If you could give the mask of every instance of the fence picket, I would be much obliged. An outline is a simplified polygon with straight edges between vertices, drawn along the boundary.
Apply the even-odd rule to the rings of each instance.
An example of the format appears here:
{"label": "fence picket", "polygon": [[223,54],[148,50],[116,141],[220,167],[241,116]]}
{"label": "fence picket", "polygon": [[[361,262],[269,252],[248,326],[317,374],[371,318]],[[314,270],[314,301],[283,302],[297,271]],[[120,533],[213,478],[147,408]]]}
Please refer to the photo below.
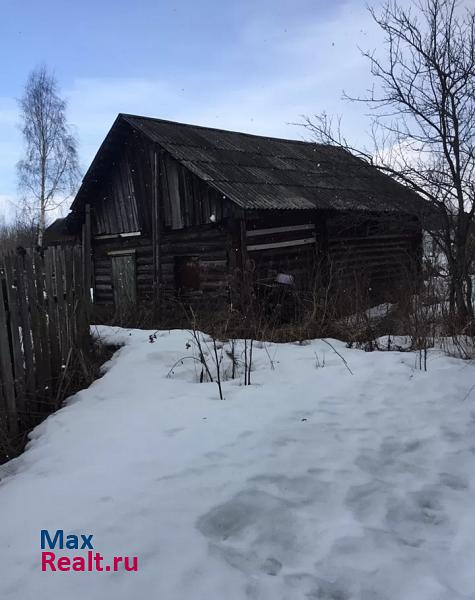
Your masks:
{"label": "fence picket", "polygon": [[40,402],[43,400],[45,388],[47,384],[44,376],[42,352],[42,344],[40,324],[40,320],[41,316],[38,309],[37,296],[33,266],[33,262],[31,252],[28,252],[24,258],[28,299],[28,303],[31,319],[31,334],[33,345],[36,381],[36,400]]}
{"label": "fence picket", "polygon": [[64,365],[70,368],[73,361],[81,359],[88,340],[88,328],[86,300],[83,283],[82,260],[82,251],[80,247],[68,248],[47,248],[43,256],[31,250],[21,254],[0,256],[0,460],[9,457],[24,433],[56,408],[68,386],[66,382],[68,375]]}
{"label": "fence picket", "polygon": [[16,283],[18,291],[19,310],[20,316],[20,321],[22,332],[22,345],[24,354],[24,358],[27,396],[30,401],[34,398],[36,386],[33,346],[32,342],[30,312],[28,308],[27,287],[25,280],[24,257],[18,254],[15,261],[16,270]]}
{"label": "fence picket", "polygon": [[38,329],[40,334],[42,355],[41,356],[41,367],[45,384],[44,391],[45,399],[50,399],[52,394],[51,386],[52,382],[50,359],[50,347],[48,333],[48,328],[46,314],[46,305],[44,285],[44,271],[42,258],[40,254],[36,253],[33,259],[38,309],[40,316]]}
{"label": "fence picket", "polygon": [[15,280],[14,262],[11,255],[4,256],[4,267],[7,299],[10,324],[10,334],[12,351],[14,378],[14,382],[16,393],[16,402],[21,419],[24,420],[26,412],[26,385],[24,363],[22,347],[22,334],[20,326],[20,305],[18,299],[18,291]]}
{"label": "fence picket", "polygon": [[9,340],[7,316],[5,309],[5,298],[4,281],[0,280],[0,369],[6,415],[9,429],[12,436],[18,435],[18,420],[15,391],[12,359]]}
{"label": "fence picket", "polygon": [[50,368],[53,380],[55,380],[61,372],[61,364],[60,343],[58,329],[58,319],[57,310],[58,312],[54,282],[54,271],[51,253],[51,249],[46,249],[45,254],[44,266],[45,274],[46,308],[48,315],[48,335],[50,343]]}

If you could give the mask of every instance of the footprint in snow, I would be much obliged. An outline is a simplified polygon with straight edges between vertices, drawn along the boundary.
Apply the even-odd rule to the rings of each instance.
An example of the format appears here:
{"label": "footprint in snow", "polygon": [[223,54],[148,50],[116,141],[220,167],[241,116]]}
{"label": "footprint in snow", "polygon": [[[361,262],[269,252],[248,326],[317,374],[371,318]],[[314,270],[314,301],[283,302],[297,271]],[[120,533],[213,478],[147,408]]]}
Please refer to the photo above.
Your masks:
{"label": "footprint in snow", "polygon": [[171,437],[184,430],[184,428],[174,428],[166,430],[165,431],[164,433],[168,436]]}
{"label": "footprint in snow", "polygon": [[440,473],[439,476],[440,482],[445,486],[450,488],[454,490],[466,490],[469,486],[466,480],[460,476],[448,473]]}

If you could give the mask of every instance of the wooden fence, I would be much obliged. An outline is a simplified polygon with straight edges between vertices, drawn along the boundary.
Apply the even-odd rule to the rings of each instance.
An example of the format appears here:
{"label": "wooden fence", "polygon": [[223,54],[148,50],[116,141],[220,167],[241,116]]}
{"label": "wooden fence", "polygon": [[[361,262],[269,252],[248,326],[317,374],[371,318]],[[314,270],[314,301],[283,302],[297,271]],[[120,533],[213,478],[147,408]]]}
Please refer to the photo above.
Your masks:
{"label": "wooden fence", "polygon": [[43,254],[30,250],[25,252],[0,256],[0,456],[8,457],[20,443],[25,433],[60,405],[66,382],[74,362],[84,358],[82,352],[88,341],[89,286],[83,285],[87,277],[84,270],[81,247],[47,248]]}

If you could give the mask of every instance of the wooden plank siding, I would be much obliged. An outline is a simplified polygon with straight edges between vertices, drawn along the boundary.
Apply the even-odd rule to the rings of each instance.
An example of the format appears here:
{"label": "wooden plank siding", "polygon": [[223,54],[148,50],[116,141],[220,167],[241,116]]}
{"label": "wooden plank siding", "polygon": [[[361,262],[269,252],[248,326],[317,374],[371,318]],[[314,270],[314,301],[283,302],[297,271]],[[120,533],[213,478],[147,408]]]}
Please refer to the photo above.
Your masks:
{"label": "wooden plank siding", "polygon": [[162,225],[164,229],[181,229],[208,224],[212,222],[219,223],[231,215],[231,205],[224,196],[208,185],[165,152],[161,152],[161,191],[163,216]]}
{"label": "wooden plank siding", "polygon": [[302,211],[288,215],[287,211],[279,212],[269,213],[252,213],[247,216],[246,222],[245,241],[249,264],[252,271],[254,280],[257,284],[268,285],[274,283],[276,278],[280,273],[291,275],[297,289],[305,289],[310,282],[311,275],[315,267],[319,241],[317,235],[316,221],[317,217],[315,211]]}
{"label": "wooden plank siding", "polygon": [[[156,302],[161,295],[169,299],[176,298],[178,291],[175,275],[175,262],[178,257],[194,256],[199,258],[200,288],[190,295],[198,296],[213,291],[225,296],[231,239],[225,222],[231,213],[231,203],[154,144],[136,132],[110,160],[109,167],[103,174],[103,183],[94,193],[98,198],[91,204],[94,298],[96,304],[114,304],[112,257],[114,252],[129,251],[134,253],[136,276],[136,295],[139,302]],[[124,217],[123,206],[128,202],[133,210],[127,221]],[[129,176],[118,172],[129,171]]]}
{"label": "wooden plank siding", "polygon": [[94,207],[94,234],[98,235],[123,232],[138,231],[139,225],[136,196],[131,173],[131,165],[127,154],[119,156],[118,161],[112,163],[109,176],[103,179],[103,184],[97,191],[97,197]]}

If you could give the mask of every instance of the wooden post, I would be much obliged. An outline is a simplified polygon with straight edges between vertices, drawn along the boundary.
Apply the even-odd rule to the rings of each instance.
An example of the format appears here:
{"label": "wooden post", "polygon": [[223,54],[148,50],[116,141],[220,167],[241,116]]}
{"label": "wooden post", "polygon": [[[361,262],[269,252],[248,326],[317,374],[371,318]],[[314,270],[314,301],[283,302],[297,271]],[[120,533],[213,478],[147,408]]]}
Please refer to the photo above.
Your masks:
{"label": "wooden post", "polygon": [[90,204],[85,204],[85,219],[82,232],[83,264],[83,277],[84,291],[85,307],[89,316],[90,311],[91,295],[90,291],[92,283],[92,271],[91,264],[92,260],[91,249],[91,221]]}
{"label": "wooden post", "polygon": [[154,318],[155,320],[160,316],[161,300],[161,292],[160,288],[161,280],[160,240],[160,220],[159,191],[160,179],[159,158],[156,146],[154,146],[151,155],[152,183],[152,239],[153,261],[153,298]]}
{"label": "wooden post", "polygon": [[239,216],[239,239],[240,243],[239,247],[240,251],[240,260],[242,276],[241,279],[241,290],[240,295],[241,309],[247,306],[250,301],[250,295],[252,283],[250,279],[249,266],[249,261],[247,247],[246,228],[245,213],[241,213]]}
{"label": "wooden post", "polygon": [[318,211],[316,214],[315,224],[316,240],[316,259],[318,271],[317,275],[319,284],[325,287],[330,284],[330,262],[328,240],[327,217],[327,213],[324,211]]}

